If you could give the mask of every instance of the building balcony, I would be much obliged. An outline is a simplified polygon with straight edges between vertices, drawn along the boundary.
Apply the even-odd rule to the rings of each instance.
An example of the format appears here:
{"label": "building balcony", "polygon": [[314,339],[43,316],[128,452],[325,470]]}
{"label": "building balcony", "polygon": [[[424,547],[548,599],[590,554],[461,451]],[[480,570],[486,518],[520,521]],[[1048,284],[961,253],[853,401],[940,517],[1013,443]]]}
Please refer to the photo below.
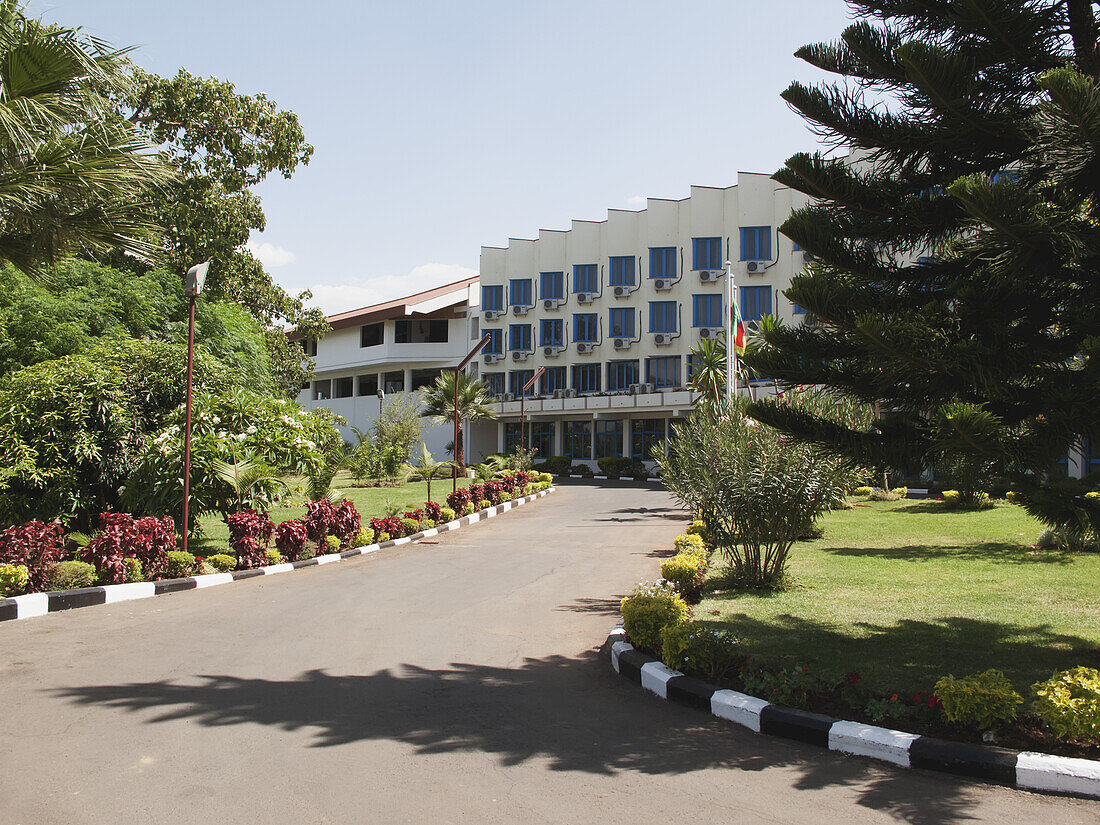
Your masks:
{"label": "building balcony", "polygon": [[[522,405],[526,413],[556,413],[569,414],[587,411],[599,412],[670,408],[683,408],[691,405],[696,394],[687,389],[678,388],[642,393],[610,393],[577,395],[569,397],[528,397]],[[502,401],[496,403],[498,415],[505,417],[520,414],[522,403],[518,400]]]}

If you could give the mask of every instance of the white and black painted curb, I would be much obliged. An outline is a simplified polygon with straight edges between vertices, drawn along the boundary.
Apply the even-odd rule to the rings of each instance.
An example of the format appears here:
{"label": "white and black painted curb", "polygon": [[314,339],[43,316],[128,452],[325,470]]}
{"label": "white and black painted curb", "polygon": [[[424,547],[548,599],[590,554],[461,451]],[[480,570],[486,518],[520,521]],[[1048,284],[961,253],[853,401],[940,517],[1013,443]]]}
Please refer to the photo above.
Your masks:
{"label": "white and black painted curb", "polygon": [[780,706],[733,690],[721,689],[676,671],[629,645],[623,627],[616,627],[608,638],[612,666],[617,673],[665,699],[699,709],[764,734],[774,735],[844,753],[883,760],[899,766],[935,770],[1027,790],[1100,798],[1100,765],[1098,761],[947,741],[855,722],[837,720],[824,715]]}
{"label": "white and black painted curb", "polygon": [[268,576],[310,567],[339,562],[388,548],[406,544],[461,528],[495,516],[554,492],[555,488],[551,488],[486,509],[410,536],[299,561],[231,572],[200,575],[178,579],[99,586],[72,590],[35,593],[0,600],[0,621],[23,619],[60,611],[158,596],[165,594],[214,586],[259,576]]}

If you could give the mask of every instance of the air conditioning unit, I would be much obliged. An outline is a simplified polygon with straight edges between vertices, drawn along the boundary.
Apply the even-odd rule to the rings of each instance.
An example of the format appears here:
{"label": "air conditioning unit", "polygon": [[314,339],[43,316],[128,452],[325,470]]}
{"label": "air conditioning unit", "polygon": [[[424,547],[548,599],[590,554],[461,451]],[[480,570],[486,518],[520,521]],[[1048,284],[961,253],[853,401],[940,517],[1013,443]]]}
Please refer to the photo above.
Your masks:
{"label": "air conditioning unit", "polygon": [[631,384],[629,387],[629,394],[634,395],[638,394],[642,385],[640,384]]}
{"label": "air conditioning unit", "polygon": [[512,360],[518,362],[522,361],[526,361],[530,354],[529,352],[523,351],[512,351]]}
{"label": "air conditioning unit", "polygon": [[641,384],[639,392],[641,394],[650,394],[655,392],[656,388],[655,384],[651,383]]}
{"label": "air conditioning unit", "polygon": [[671,335],[667,334],[656,334],[654,336],[653,343],[657,346],[665,346],[670,345],[673,339]]}
{"label": "air conditioning unit", "polygon": [[511,393],[503,393],[500,399],[504,402],[512,402],[516,400],[515,394]]}
{"label": "air conditioning unit", "polygon": [[518,305],[513,305],[512,310],[513,314],[520,317],[528,315],[529,307]]}
{"label": "air conditioning unit", "polygon": [[484,363],[491,365],[503,360],[504,356],[502,353],[490,353],[484,355]]}
{"label": "air conditioning unit", "polygon": [[634,342],[630,339],[620,338],[616,338],[614,341],[614,348],[617,350],[624,350],[629,349]]}
{"label": "air conditioning unit", "polygon": [[554,399],[562,399],[565,395],[566,390],[559,389],[553,391],[552,396]]}
{"label": "air conditioning unit", "polygon": [[770,262],[766,261],[748,261],[746,265],[746,270],[748,274],[764,274],[765,271]]}
{"label": "air conditioning unit", "polygon": [[587,304],[592,303],[594,297],[594,293],[581,292],[576,294],[577,299],[578,303],[583,304]]}
{"label": "air conditioning unit", "polygon": [[559,347],[550,346],[546,346],[544,349],[544,356],[549,357],[556,357],[560,351]]}
{"label": "air conditioning unit", "polygon": [[544,309],[549,310],[555,310],[563,304],[563,299],[547,299],[543,301]]}
{"label": "air conditioning unit", "polygon": [[577,343],[577,350],[578,354],[590,354],[594,351],[595,344],[591,343]]}
{"label": "air conditioning unit", "polygon": [[671,279],[658,279],[654,281],[654,286],[657,291],[667,291],[672,289],[673,283]]}
{"label": "air conditioning unit", "polygon": [[629,286],[616,286],[614,289],[614,296],[617,298],[629,297],[632,291]]}
{"label": "air conditioning unit", "polygon": [[573,398],[577,397],[577,390],[573,389],[565,389],[561,391],[564,398]]}
{"label": "air conditioning unit", "polygon": [[699,270],[700,281],[704,283],[716,282],[722,273],[722,270]]}
{"label": "air conditioning unit", "polygon": [[707,339],[716,338],[722,332],[721,328],[712,328],[704,327],[699,330],[699,336],[703,339]]}
{"label": "air conditioning unit", "polygon": [[486,321],[494,321],[499,319],[503,314],[503,310],[485,310],[483,314]]}

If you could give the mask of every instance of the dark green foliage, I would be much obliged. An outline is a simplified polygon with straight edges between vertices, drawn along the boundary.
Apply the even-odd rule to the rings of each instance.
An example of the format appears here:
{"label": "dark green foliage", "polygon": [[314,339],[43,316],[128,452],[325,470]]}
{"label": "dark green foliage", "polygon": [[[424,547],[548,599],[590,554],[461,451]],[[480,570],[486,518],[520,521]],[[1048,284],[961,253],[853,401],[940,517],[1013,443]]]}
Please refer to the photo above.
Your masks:
{"label": "dark green foliage", "polygon": [[611,479],[618,479],[621,475],[630,473],[633,467],[634,463],[633,459],[626,457],[603,457],[596,460],[601,473]]}
{"label": "dark green foliage", "polygon": [[798,56],[843,78],[838,85],[792,85],[782,96],[830,142],[855,152],[859,162],[803,154],[792,157],[775,179],[816,199],[812,205],[795,211],[780,229],[818,259],[786,292],[813,323],[795,329],[768,323],[746,359],[755,372],[792,384],[820,384],[891,413],[868,432],[775,406],[755,405],[750,413],[802,440],[829,446],[865,466],[910,475],[922,465],[946,469],[963,495],[972,496],[1006,473],[1028,485],[1081,437],[1099,435],[1100,372],[1090,359],[1100,340],[1100,232],[1092,207],[1100,187],[1100,96],[1095,85],[1097,30],[1091,4],[970,0],[956,3],[852,2],[858,18],[835,44],[804,47]]}
{"label": "dark green foliage", "polygon": [[69,560],[60,562],[50,569],[47,578],[47,589],[53,591],[77,589],[96,585],[97,575],[95,567],[91,564],[80,561]]}

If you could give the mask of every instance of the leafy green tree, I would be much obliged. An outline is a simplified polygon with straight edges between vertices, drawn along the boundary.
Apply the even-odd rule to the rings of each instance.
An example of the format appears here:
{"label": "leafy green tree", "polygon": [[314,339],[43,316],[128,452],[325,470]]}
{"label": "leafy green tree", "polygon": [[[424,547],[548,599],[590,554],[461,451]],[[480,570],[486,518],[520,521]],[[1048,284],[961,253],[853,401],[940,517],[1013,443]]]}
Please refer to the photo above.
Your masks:
{"label": "leafy green tree", "polygon": [[[466,420],[472,422],[495,419],[497,415],[490,393],[482,382],[472,378],[463,372],[458,374],[458,402],[459,436],[457,445],[454,449],[454,459],[461,472],[465,470],[462,442],[462,429]],[[423,416],[439,423],[454,422],[456,406],[455,402],[456,374],[455,370],[444,370],[432,386],[425,391],[423,396],[424,404]]]}
{"label": "leafy green tree", "polygon": [[101,254],[113,248],[144,260],[154,253],[156,224],[142,207],[157,187],[168,183],[170,173],[142,133],[130,123],[109,118],[110,104],[103,90],[125,95],[130,85],[124,54],[74,28],[47,26],[25,16],[17,0],[1,0],[0,5],[0,259],[39,275],[42,266],[70,253]]}
{"label": "leafy green tree", "polygon": [[[841,82],[813,87],[794,82],[782,95],[829,143],[852,150],[857,160],[796,154],[774,178],[816,200],[793,213],[780,229],[818,259],[785,293],[815,322],[794,328],[774,324],[748,352],[748,364],[760,374],[793,384],[816,384],[892,413],[867,431],[823,419],[811,411],[758,403],[750,413],[801,441],[828,446],[869,467],[951,463],[966,468],[975,487],[996,473],[1040,471],[1080,437],[1097,431],[1096,378],[1089,356],[1097,336],[1100,281],[1094,275],[1095,231],[1080,197],[1095,179],[1088,96],[1077,96],[1062,78],[1096,71],[1097,25],[1091,2],[971,0],[947,3],[860,0],[850,4],[858,18],[836,43],[807,46],[796,53],[812,65],[841,77]],[[1050,184],[1052,163],[1084,185],[1078,191]],[[1062,153],[1043,141],[1061,134]]]}
{"label": "leafy green tree", "polygon": [[373,429],[375,443],[382,449],[391,451],[395,455],[399,455],[402,464],[408,462],[413,446],[421,440],[420,396],[416,393],[395,393],[388,396],[381,405],[380,416],[376,419]]}

